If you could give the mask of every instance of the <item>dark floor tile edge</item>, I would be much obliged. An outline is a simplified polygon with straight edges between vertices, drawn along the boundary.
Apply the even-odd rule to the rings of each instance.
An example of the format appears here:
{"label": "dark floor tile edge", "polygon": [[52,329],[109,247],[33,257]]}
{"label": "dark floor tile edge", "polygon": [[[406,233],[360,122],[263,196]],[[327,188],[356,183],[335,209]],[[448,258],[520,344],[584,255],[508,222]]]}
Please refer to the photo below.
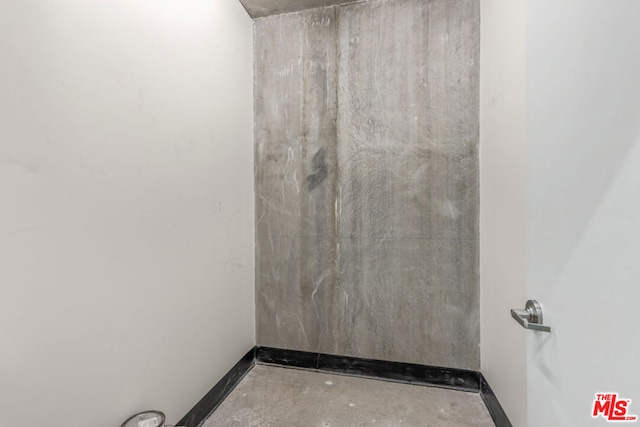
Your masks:
{"label": "dark floor tile edge", "polygon": [[256,347],[256,363],[299,368],[320,371],[330,373],[387,380],[411,384],[431,386],[469,392],[480,392],[480,383],[482,375],[476,371],[452,368],[368,359],[346,356],[342,356],[265,347]]}
{"label": "dark floor tile edge", "polygon": [[481,375],[480,388],[480,394],[486,406],[488,411],[497,427],[513,427],[502,407],[494,393],[483,375]]}
{"label": "dark floor tile edge", "polygon": [[225,399],[248,372],[251,370],[255,363],[256,348],[254,347],[209,391],[176,425],[187,427],[198,427],[210,416]]}

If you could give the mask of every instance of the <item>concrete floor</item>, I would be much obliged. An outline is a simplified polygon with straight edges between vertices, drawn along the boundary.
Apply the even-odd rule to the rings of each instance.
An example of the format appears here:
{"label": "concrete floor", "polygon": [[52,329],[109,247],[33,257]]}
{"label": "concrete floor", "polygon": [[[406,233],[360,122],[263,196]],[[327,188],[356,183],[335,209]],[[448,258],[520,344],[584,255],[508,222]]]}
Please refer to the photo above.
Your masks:
{"label": "concrete floor", "polygon": [[257,365],[247,375],[211,417],[204,423],[202,427],[354,427],[358,426],[455,427],[494,427],[493,422],[479,394],[337,375],[269,366]]}

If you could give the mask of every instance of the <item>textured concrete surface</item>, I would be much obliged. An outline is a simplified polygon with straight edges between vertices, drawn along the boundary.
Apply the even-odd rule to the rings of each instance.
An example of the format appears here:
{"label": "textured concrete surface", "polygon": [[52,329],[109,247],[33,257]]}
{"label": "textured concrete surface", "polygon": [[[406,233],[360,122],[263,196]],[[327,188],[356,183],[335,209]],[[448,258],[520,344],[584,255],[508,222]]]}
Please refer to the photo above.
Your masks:
{"label": "textured concrete surface", "polygon": [[418,386],[275,367],[257,365],[245,378],[206,422],[202,427],[354,427],[358,426],[413,427],[491,427],[495,426],[479,394]]}
{"label": "textured concrete surface", "polygon": [[255,18],[284,13],[300,11],[308,9],[347,3],[363,0],[240,0],[243,5],[251,17]]}
{"label": "textured concrete surface", "polygon": [[257,248],[257,345],[471,369],[479,369],[478,208],[478,79],[479,3],[475,0],[435,1],[413,0],[384,0],[317,9],[255,20],[255,97]]}

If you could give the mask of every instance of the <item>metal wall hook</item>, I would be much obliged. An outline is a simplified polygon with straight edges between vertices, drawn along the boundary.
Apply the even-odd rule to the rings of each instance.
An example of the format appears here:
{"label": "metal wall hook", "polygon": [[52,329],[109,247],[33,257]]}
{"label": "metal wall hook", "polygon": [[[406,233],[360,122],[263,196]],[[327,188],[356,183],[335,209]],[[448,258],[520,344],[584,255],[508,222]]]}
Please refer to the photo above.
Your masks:
{"label": "metal wall hook", "polygon": [[542,309],[540,304],[535,300],[528,300],[524,309],[511,309],[511,316],[526,329],[527,329],[545,332],[551,332],[551,328],[542,324],[543,322]]}

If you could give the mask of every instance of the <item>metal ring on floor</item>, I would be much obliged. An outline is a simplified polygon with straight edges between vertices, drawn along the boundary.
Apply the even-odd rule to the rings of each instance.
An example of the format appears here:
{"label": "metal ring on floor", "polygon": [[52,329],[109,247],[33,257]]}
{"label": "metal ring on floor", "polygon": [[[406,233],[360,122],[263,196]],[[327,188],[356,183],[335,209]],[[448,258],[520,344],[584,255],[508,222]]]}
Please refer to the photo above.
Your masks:
{"label": "metal ring on floor", "polygon": [[[127,419],[120,427],[163,427],[166,419],[165,414],[159,411],[153,410],[145,411],[136,414]],[[144,421],[149,421],[145,424]]]}

